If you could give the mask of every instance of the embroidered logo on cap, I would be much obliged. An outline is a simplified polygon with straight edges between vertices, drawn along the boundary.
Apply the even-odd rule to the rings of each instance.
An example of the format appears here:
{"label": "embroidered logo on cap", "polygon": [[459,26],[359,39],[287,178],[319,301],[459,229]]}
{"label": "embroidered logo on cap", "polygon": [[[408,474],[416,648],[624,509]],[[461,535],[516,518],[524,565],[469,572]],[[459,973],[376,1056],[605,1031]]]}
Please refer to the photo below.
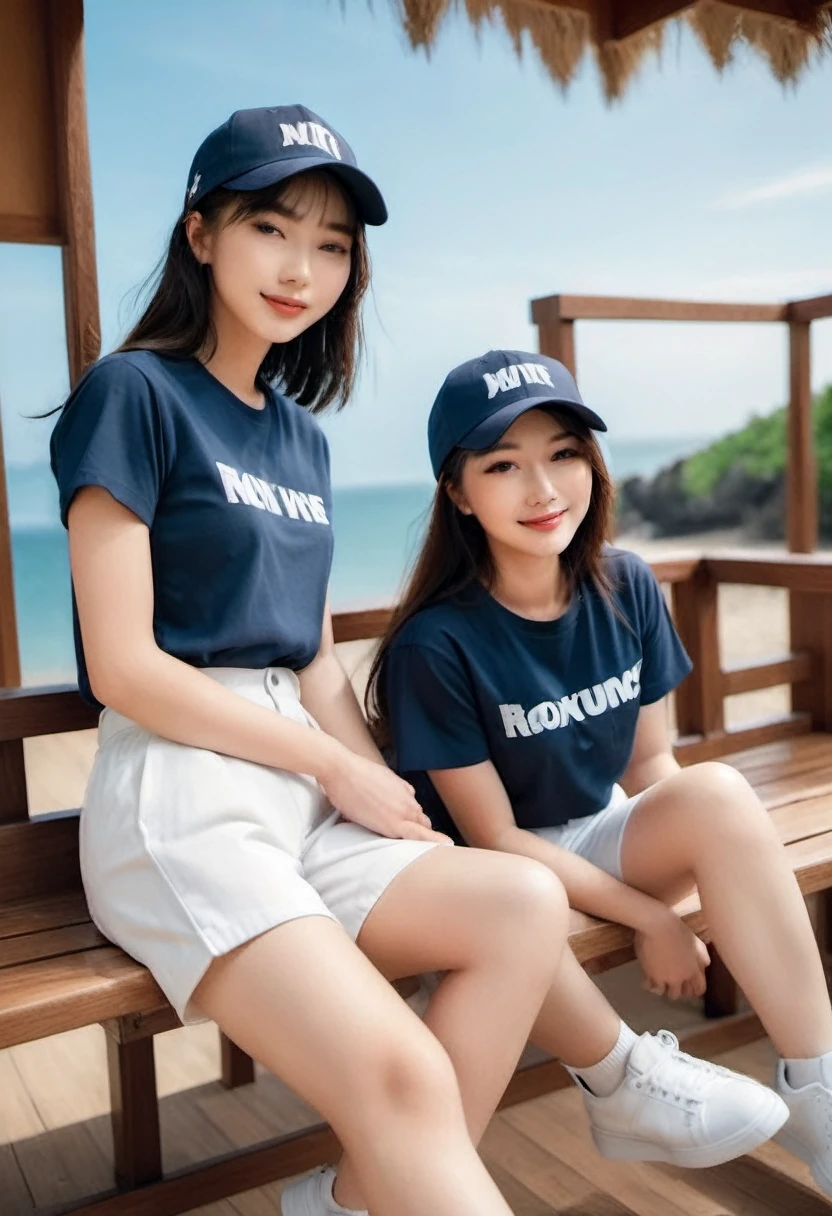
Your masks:
{"label": "embroidered logo on cap", "polygon": [[187,197],[188,203],[194,197],[201,179],[201,172],[196,172],[191,186],[188,193]]}
{"label": "embroidered logo on cap", "polygon": [[500,369],[495,373],[485,373],[483,377],[488,390],[488,400],[492,399],[498,392],[505,392],[520,386],[521,382],[521,375],[527,384],[536,383],[554,388],[549,371],[544,365],[533,363],[519,363]]}
{"label": "embroidered logo on cap", "polygon": [[342,159],[338,142],[330,131],[320,124],[310,121],[293,124],[281,123],[280,127],[283,134],[283,147],[287,147],[297,144],[303,146],[313,146],[340,160]]}

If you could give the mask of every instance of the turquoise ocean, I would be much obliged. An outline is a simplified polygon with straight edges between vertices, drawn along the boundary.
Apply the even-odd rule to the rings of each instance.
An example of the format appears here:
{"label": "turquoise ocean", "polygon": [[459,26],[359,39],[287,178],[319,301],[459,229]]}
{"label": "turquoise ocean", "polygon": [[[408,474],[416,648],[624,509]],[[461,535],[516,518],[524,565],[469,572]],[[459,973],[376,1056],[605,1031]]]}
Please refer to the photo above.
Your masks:
{"label": "turquoise ocean", "polygon": [[[50,470],[46,464],[8,467],[7,474],[12,536],[17,619],[24,684],[75,680],[69,569],[66,536],[57,519],[57,497]],[[392,602],[419,542],[434,489],[429,483],[341,488],[334,492],[335,557],[331,588],[334,609],[378,606]],[[648,475],[702,445],[697,438],[608,442],[609,461],[616,480],[636,474]]]}

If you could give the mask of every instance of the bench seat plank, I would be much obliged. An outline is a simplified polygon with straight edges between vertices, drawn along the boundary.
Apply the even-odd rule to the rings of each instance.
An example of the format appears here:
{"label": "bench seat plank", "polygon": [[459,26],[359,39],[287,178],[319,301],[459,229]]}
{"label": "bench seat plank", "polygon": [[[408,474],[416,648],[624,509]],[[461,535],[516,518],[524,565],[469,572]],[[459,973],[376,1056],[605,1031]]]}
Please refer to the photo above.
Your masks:
{"label": "bench seat plank", "polygon": [[116,947],[106,946],[63,957],[38,961],[4,969],[0,983],[0,1049],[119,1016],[156,1008],[166,1003],[163,994],[147,970]]}

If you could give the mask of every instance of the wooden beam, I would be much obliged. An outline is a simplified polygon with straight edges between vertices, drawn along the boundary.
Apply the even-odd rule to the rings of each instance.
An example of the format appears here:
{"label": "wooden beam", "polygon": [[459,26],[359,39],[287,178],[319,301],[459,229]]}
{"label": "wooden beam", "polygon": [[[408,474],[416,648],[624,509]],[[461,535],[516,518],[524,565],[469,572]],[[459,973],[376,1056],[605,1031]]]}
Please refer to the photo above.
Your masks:
{"label": "wooden beam", "polygon": [[798,553],[810,553],[816,549],[818,538],[818,490],[812,418],[810,332],[809,322],[793,321],[789,325],[790,347],[790,396],[788,412],[787,475],[787,534],[789,550]]}
{"label": "wooden beam", "polygon": [[58,216],[46,216],[8,215],[0,215],[0,243],[13,243],[59,245],[63,244],[63,237]]}
{"label": "wooden beam", "polygon": [[651,25],[677,15],[689,7],[690,3],[684,3],[679,0],[614,0],[612,20],[613,37],[617,40],[623,39]]}
{"label": "wooden beam", "polygon": [[162,1175],[161,1141],[153,1037],[123,1044],[107,1033],[106,1039],[116,1185],[126,1190],[156,1182]]}
{"label": "wooden beam", "polygon": [[0,691],[0,742],[51,734],[57,734],[95,728],[98,720],[98,711],[81,700],[77,688],[71,685],[34,688],[13,688]]}
{"label": "wooden beam", "polygon": [[4,451],[1,425],[0,428],[0,687],[6,688],[19,685],[21,681],[21,674],[16,615],[13,569],[13,560]]}
{"label": "wooden beam", "polygon": [[100,353],[100,328],[95,250],[92,190],[86,115],[83,38],[83,0],[47,0],[50,59],[56,129],[57,170],[62,224],[66,238],[63,254],[64,290],[68,357],[71,383],[75,382]]}
{"label": "wooden beam", "polygon": [[788,305],[741,304],[675,301],[618,297],[560,295],[532,300],[532,319],[537,323],[538,316],[545,317],[551,302],[555,301],[560,320],[647,320],[719,322],[782,322],[788,320]]}
{"label": "wooden beam", "polygon": [[333,630],[336,643],[380,637],[385,633],[391,619],[394,610],[390,607],[350,612],[334,613],[333,618]]}
{"label": "wooden beam", "polygon": [[715,733],[709,736],[679,737],[674,746],[675,755],[681,764],[686,765],[719,758],[740,751],[763,746],[773,742],[809,734],[813,731],[810,713],[794,712],[766,722],[752,724],[744,727]]}
{"label": "wooden beam", "polygon": [[[775,556],[756,556],[747,552],[729,552],[707,555],[703,559],[719,583],[729,583],[784,587],[794,591],[832,594],[832,561],[824,555],[782,554]],[[792,643],[794,649],[805,649],[797,646]]]}
{"label": "wooden beam", "polygon": [[792,591],[790,598],[790,634],[792,646],[808,652],[812,658],[810,680],[794,687],[792,691],[792,705],[794,710],[807,712],[811,717],[813,730],[832,731],[832,596]]}
{"label": "wooden beam", "polygon": [[809,679],[812,671],[812,657],[808,652],[790,654],[761,661],[753,665],[736,666],[725,669],[722,674],[722,684],[723,696],[737,695],[785,684],[794,684]]}
{"label": "wooden beam", "polygon": [[538,348],[540,352],[563,363],[573,375],[577,376],[574,330],[574,321],[564,316],[561,306],[562,297],[555,296],[531,302],[531,319],[538,329]]}
{"label": "wooden beam", "polygon": [[793,302],[790,306],[790,320],[806,323],[819,319],[827,318],[832,316],[832,295],[826,295]]}

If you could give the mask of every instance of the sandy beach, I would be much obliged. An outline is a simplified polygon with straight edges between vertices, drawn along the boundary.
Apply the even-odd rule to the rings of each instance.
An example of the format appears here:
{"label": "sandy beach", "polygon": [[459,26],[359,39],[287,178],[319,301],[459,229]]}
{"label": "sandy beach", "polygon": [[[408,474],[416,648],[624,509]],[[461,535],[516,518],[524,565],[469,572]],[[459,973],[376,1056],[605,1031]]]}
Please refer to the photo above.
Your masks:
{"label": "sandy beach", "polygon": [[[723,664],[729,665],[783,653],[788,650],[788,595],[783,589],[734,585],[720,587],[719,598],[720,649]],[[32,814],[80,805],[95,750],[95,731],[86,731],[64,736],[48,736],[25,741],[27,773]],[[734,533],[720,533],[672,540],[647,540],[636,537],[620,537],[618,543],[636,551],[649,560],[674,556],[690,556],[721,549],[746,547]],[[726,702],[726,724],[731,727],[788,711],[790,707],[790,689],[782,687],[731,697]],[[339,645],[339,653],[358,693],[362,694],[373,646],[373,642],[353,642]]]}

